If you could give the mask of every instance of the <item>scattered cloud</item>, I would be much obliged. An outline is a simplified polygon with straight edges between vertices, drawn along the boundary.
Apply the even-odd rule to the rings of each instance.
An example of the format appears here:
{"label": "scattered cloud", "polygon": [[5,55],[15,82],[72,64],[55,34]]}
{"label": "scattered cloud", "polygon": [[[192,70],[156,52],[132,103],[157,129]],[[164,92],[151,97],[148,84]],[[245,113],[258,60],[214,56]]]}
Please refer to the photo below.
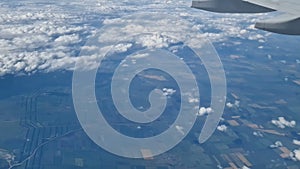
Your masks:
{"label": "scattered cloud", "polygon": [[226,102],[226,106],[229,108],[232,108],[234,105],[232,103],[228,102],[227,104]]}
{"label": "scattered cloud", "polygon": [[[0,15],[0,75],[24,73],[29,74],[39,71],[43,71],[47,72],[62,69],[69,70],[73,70],[75,63],[80,62],[81,65],[88,67],[94,67],[98,56],[93,55],[77,56],[81,49],[93,51],[96,50],[95,46],[88,46],[83,47],[86,40],[96,34],[97,28],[93,22],[103,20],[103,26],[115,25],[125,23],[126,27],[115,27],[108,32],[104,32],[101,37],[113,42],[119,42],[120,38],[127,34],[151,32],[152,33],[135,39],[137,43],[149,48],[158,47],[167,47],[169,43],[175,41],[163,35],[167,32],[179,39],[185,39],[191,37],[208,39],[212,42],[223,42],[232,37],[248,40],[256,40],[262,43],[268,34],[254,31],[253,27],[244,27],[243,24],[252,25],[258,16],[262,17],[266,14],[249,15],[233,14],[214,14],[198,10],[190,9],[190,1],[177,1],[173,0],[163,1],[159,0],[149,1],[143,1],[134,0],[129,3],[125,1],[87,0],[83,1],[75,0],[71,2],[65,3],[65,1],[51,1],[46,8],[41,8],[40,3],[33,3],[29,0],[23,0],[23,5],[12,8],[11,5],[5,5],[6,1],[1,3],[0,10],[3,11]],[[138,24],[133,21],[126,21],[121,17],[144,11],[155,13],[161,18],[155,18],[151,21],[138,15],[136,19],[144,24]],[[130,48],[130,44],[121,44],[116,46],[115,50],[123,52]],[[171,15],[178,17],[176,20],[164,16]],[[200,45],[197,43],[191,42],[191,45]]]}
{"label": "scattered cloud", "polygon": [[230,55],[229,57],[234,60],[240,59],[242,57],[238,55]]}
{"label": "scattered cloud", "polygon": [[131,46],[132,48],[132,44],[130,43],[122,43],[115,45],[113,49],[115,52],[119,53],[126,52]]}
{"label": "scattered cloud", "polygon": [[270,148],[275,148],[282,147],[283,146],[282,142],[278,141],[277,140],[274,144],[270,145]]}
{"label": "scattered cloud", "polygon": [[79,52],[82,40],[83,40],[82,36],[85,35],[92,34],[93,27],[88,28],[83,24],[74,25],[83,21],[75,19],[77,17],[62,11],[40,10],[36,11],[34,7],[30,8],[30,4],[26,9],[18,10],[8,10],[0,15],[0,75],[24,73],[28,74],[38,71],[49,71],[61,69],[69,69],[74,66],[77,60],[76,56],[76,52]]}
{"label": "scattered cloud", "polygon": [[245,166],[243,166],[242,169],[251,169],[249,167]]}
{"label": "scattered cloud", "polygon": [[240,106],[240,101],[236,100],[234,104],[237,108],[238,107]]}
{"label": "scattered cloud", "polygon": [[55,45],[59,46],[68,45],[75,44],[81,41],[80,40],[80,39],[78,34],[72,34],[70,35],[62,35],[57,38],[55,40],[54,39]]}
{"label": "scattered cloud", "polygon": [[184,130],[185,129],[181,126],[176,125],[175,127],[179,133],[181,133],[183,136],[185,134]]}
{"label": "scattered cloud", "polygon": [[206,107],[201,107],[199,110],[197,115],[200,116],[208,115],[209,114],[213,112],[213,109],[210,107],[204,108]]}
{"label": "scattered cloud", "polygon": [[293,144],[298,145],[300,146],[300,141],[299,140],[295,140],[294,138],[293,143]]}
{"label": "scattered cloud", "polygon": [[300,161],[300,149],[298,149],[294,150],[294,151],[290,153],[290,158],[294,161]]}
{"label": "scattered cloud", "polygon": [[200,101],[198,100],[200,99],[196,98],[189,97],[189,103],[198,103]]}
{"label": "scattered cloud", "polygon": [[159,48],[168,47],[169,41],[168,43],[169,39],[165,37],[164,38],[161,34],[155,33],[157,34],[143,36],[137,40],[137,43],[142,44],[143,47],[152,48]]}
{"label": "scattered cloud", "polygon": [[228,131],[227,130],[227,126],[225,125],[221,125],[217,127],[217,131],[218,130],[222,132]]}
{"label": "scattered cloud", "polygon": [[234,103],[229,102],[227,103],[226,104],[226,105],[228,108],[239,107],[240,103],[241,102],[237,100],[236,99]]}
{"label": "scattered cloud", "polygon": [[171,96],[177,91],[171,88],[163,88],[163,95],[166,96]]}
{"label": "scattered cloud", "polygon": [[293,121],[288,121],[283,117],[278,117],[278,120],[273,120],[270,122],[279,128],[283,128],[282,129],[286,127],[294,128],[296,125],[296,121],[292,120]]}
{"label": "scattered cloud", "polygon": [[255,136],[260,137],[264,137],[262,132],[258,131],[254,131],[253,134]]}
{"label": "scattered cloud", "polygon": [[145,58],[151,56],[147,53],[137,53],[130,56],[131,59],[136,59]]}
{"label": "scattered cloud", "polygon": [[295,157],[299,162],[300,160],[300,150],[295,150],[293,151],[295,155]]}

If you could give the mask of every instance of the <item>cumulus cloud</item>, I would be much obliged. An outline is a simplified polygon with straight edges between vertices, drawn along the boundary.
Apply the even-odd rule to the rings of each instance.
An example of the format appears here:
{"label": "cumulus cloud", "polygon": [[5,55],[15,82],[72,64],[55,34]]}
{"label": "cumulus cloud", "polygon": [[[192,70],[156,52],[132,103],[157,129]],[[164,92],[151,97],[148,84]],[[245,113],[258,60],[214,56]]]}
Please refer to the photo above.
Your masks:
{"label": "cumulus cloud", "polygon": [[300,149],[298,149],[294,150],[294,151],[290,153],[290,158],[294,161],[300,161]]}
{"label": "cumulus cloud", "polygon": [[249,167],[245,166],[243,166],[242,169],[251,169]]}
{"label": "cumulus cloud", "polygon": [[199,101],[199,99],[197,98],[189,97],[189,101],[188,99],[189,103],[198,103]]}
{"label": "cumulus cloud", "polygon": [[137,59],[144,58],[150,56],[148,53],[141,53],[143,54],[139,53],[137,53],[130,56],[131,59]]}
{"label": "cumulus cloud", "polygon": [[254,131],[253,134],[255,136],[260,137],[264,137],[262,133],[258,131]]}
{"label": "cumulus cloud", "polygon": [[159,48],[168,47],[169,41],[168,43],[169,39],[165,37],[164,37],[160,34],[157,33],[153,35],[147,35],[142,37],[138,39],[137,38],[137,43],[141,44],[145,47],[152,48]]}
{"label": "cumulus cloud", "polygon": [[122,44],[117,44],[116,47],[115,45],[113,50],[116,52],[120,53],[125,52],[131,47],[132,47],[132,44],[130,43],[120,43]]}
{"label": "cumulus cloud", "polygon": [[171,88],[163,88],[163,95],[168,96],[174,95],[173,94],[177,91]]}
{"label": "cumulus cloud", "polygon": [[299,162],[300,160],[300,150],[295,150],[293,151],[295,155],[295,157]]}
{"label": "cumulus cloud", "polygon": [[199,110],[197,115],[199,116],[203,116],[209,114],[213,112],[213,109],[210,107],[204,108],[206,107],[201,107]]}
{"label": "cumulus cloud", "polygon": [[236,99],[234,103],[229,102],[227,103],[226,104],[226,105],[228,108],[239,107],[240,103],[241,102],[237,100]]}
{"label": "cumulus cloud", "polygon": [[[19,6],[17,11],[4,3],[0,6],[0,10],[3,11],[0,15],[0,76],[8,74],[26,73],[30,73],[38,71],[54,71],[60,69],[73,70],[76,62],[89,67],[94,67],[97,56],[93,55],[77,56],[81,49],[92,51],[96,49],[92,46],[81,47],[85,41],[96,33],[96,29],[93,18],[98,21],[100,15],[104,21],[102,25],[106,26],[128,22],[126,27],[116,27],[108,32],[103,33],[100,37],[112,42],[119,42],[120,38],[127,34],[151,32],[151,34],[140,37],[136,39],[136,43],[148,48],[159,47],[167,47],[173,40],[164,35],[167,31],[174,37],[184,40],[193,36],[198,39],[207,38],[213,42],[221,42],[226,40],[231,37],[244,39],[255,40],[263,42],[267,33],[259,34],[254,31],[252,27],[246,27],[238,26],[245,23],[250,25],[254,23],[256,18],[266,14],[250,15],[243,15],[215,14],[200,11],[190,10],[190,1],[182,1],[168,0],[167,2],[159,0],[149,1],[142,1],[134,0],[129,2],[113,0],[109,1],[103,0],[94,1],[90,0],[81,1],[75,0],[71,2],[57,1],[47,4],[47,8],[42,8],[39,3],[33,3],[29,0],[25,0],[21,2],[28,5]],[[154,18],[150,21],[144,18],[136,18],[145,23],[139,24],[133,21],[127,21],[119,17],[129,15],[135,12],[144,12],[144,11],[162,14],[158,18]],[[123,52],[130,48],[129,44],[123,44],[115,47],[117,51]],[[171,19],[163,16],[170,13],[186,19]],[[191,44],[197,46],[200,44],[192,41]]]}
{"label": "cumulus cloud", "polygon": [[75,21],[73,20],[75,16],[69,15],[68,12],[59,11],[43,10],[36,11],[29,7],[22,10],[9,10],[4,14],[0,14],[0,76],[6,74],[29,73],[40,71],[48,71],[60,69],[68,69],[75,66],[74,65],[77,59],[75,53],[80,50],[81,35],[88,34],[95,28],[88,28],[81,24],[82,26],[72,24],[76,22],[82,22],[81,20]]}
{"label": "cumulus cloud", "polygon": [[227,104],[226,102],[226,106],[229,108],[232,108],[234,105],[232,103],[228,102]]}
{"label": "cumulus cloud", "polygon": [[275,148],[282,147],[283,146],[282,142],[278,141],[277,140],[274,144],[270,145],[270,148]]}
{"label": "cumulus cloud", "polygon": [[222,132],[228,131],[227,130],[227,126],[225,125],[221,125],[217,127],[217,131],[218,130]]}
{"label": "cumulus cloud", "polygon": [[54,40],[55,44],[55,45],[59,46],[62,45],[68,45],[75,44],[81,41],[80,40],[80,39],[78,34],[73,34],[69,35],[64,35],[60,36]]}
{"label": "cumulus cloud", "polygon": [[296,121],[292,120],[293,121],[288,121],[283,117],[278,117],[278,120],[273,120],[270,122],[279,128],[283,128],[282,129],[286,127],[294,128],[296,125]]}
{"label": "cumulus cloud", "polygon": [[298,145],[300,146],[300,141],[299,140],[295,140],[294,138],[293,143],[293,144]]}
{"label": "cumulus cloud", "polygon": [[235,106],[239,107],[240,103],[240,101],[236,100],[234,104]]}

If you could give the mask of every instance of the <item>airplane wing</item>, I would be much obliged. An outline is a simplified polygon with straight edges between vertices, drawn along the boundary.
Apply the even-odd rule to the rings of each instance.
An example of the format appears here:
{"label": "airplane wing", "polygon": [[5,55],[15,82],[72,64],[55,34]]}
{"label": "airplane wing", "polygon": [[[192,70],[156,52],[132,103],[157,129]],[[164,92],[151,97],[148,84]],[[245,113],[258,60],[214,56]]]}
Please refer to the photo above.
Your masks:
{"label": "airplane wing", "polygon": [[229,13],[259,13],[277,11],[283,12],[283,14],[267,20],[263,20],[256,23],[255,27],[259,29],[277,33],[293,35],[300,35],[300,1],[296,0],[198,0],[192,2],[192,7],[205,10],[214,12]]}
{"label": "airplane wing", "polygon": [[280,11],[294,15],[298,15],[300,18],[300,1],[294,0],[244,0],[244,2],[248,2],[261,6],[267,7],[275,10]]}

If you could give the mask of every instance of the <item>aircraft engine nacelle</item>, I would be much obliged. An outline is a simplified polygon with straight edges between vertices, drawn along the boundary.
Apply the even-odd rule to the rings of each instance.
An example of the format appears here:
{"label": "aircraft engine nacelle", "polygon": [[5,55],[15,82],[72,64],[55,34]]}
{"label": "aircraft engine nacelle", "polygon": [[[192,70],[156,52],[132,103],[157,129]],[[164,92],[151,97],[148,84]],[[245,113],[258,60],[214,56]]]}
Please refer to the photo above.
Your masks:
{"label": "aircraft engine nacelle", "polygon": [[193,1],[192,3],[192,7],[195,8],[209,11],[213,12],[228,13],[261,13],[274,11],[274,10],[264,7],[240,0],[199,0],[197,1]]}
{"label": "aircraft engine nacelle", "polygon": [[294,18],[288,15],[284,15],[282,16],[281,16],[267,20],[257,22],[255,26],[256,28],[272,32],[283,34],[296,35],[300,35],[300,27],[299,29],[300,22],[300,18],[294,17]]}

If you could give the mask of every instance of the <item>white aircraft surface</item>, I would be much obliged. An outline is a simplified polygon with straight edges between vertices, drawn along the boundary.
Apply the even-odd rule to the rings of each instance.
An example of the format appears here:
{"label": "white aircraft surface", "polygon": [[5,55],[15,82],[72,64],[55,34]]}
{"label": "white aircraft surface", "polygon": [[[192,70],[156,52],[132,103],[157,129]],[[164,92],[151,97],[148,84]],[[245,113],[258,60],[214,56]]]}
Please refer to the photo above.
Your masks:
{"label": "white aircraft surface", "polygon": [[259,21],[255,25],[256,28],[272,32],[283,34],[296,35],[300,35],[300,0],[199,0],[191,2],[193,8],[201,9],[213,12],[228,13],[262,13],[267,12],[278,11],[282,12],[282,14],[273,18],[266,20]]}

